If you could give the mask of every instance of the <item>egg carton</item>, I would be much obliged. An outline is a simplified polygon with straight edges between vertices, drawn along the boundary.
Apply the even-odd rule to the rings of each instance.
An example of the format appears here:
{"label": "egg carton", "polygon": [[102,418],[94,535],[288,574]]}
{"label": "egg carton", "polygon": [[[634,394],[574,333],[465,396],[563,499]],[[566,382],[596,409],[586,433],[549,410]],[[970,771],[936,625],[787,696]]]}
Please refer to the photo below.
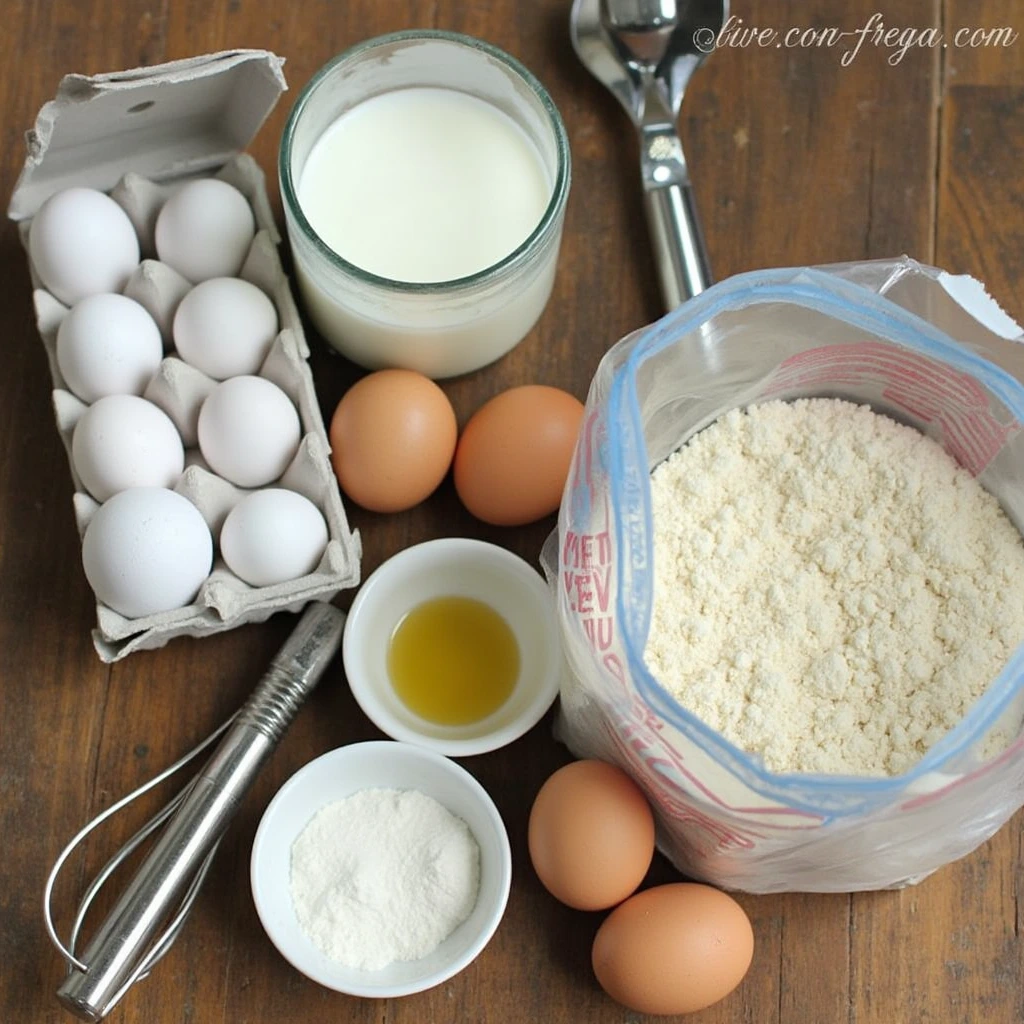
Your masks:
{"label": "egg carton", "polygon": [[[313,599],[325,600],[360,581],[360,535],[350,529],[329,458],[330,450],[308,363],[309,352],[300,318],[277,248],[280,241],[260,168],[247,153],[225,153],[224,139],[238,138],[239,125],[253,133],[270,107],[258,116],[259,101],[284,88],[280,59],[263,51],[231,51],[150,68],[87,78],[67,76],[55,101],[43,107],[29,141],[29,159],[9,206],[26,249],[32,214],[49,194],[75,184],[103,189],[125,210],[137,230],[143,259],[123,291],[148,310],[161,330],[166,355],[143,395],[165,411],[178,428],[186,448],[186,467],[175,489],[198,508],[216,540],[227,514],[248,492],[213,473],[196,448],[199,408],[217,382],[174,355],[171,325],[176,307],[191,286],[178,272],[157,260],[153,240],[156,215],[166,198],[184,181],[205,176],[220,178],[238,188],[250,202],[258,228],[239,276],[262,289],[276,304],[280,329],[258,373],[286,392],[298,410],[303,435],[296,455],[276,485],[296,491],[314,503],[326,518],[329,540],[316,570],[298,579],[266,587],[251,587],[229,570],[219,555],[192,605],[131,620],[98,602],[94,644],[102,661],[113,662],[136,650],[157,648],[179,635],[204,636],[268,617],[277,611],[296,611]],[[58,120],[74,119],[93,99],[109,105],[111,97],[126,110],[146,113],[159,102],[181,120],[182,107],[192,109],[201,138],[188,133],[171,146],[154,131],[138,162],[148,173],[133,171],[130,145],[117,157],[84,166],[80,174],[68,173],[65,161],[55,161],[60,171],[39,177]],[[75,485],[74,512],[80,535],[100,505],[87,493],[70,457],[74,425],[88,406],[69,391],[56,361],[56,334],[68,308],[45,289],[29,259],[38,331],[46,351],[53,383],[53,407]],[[199,116],[212,103],[223,112],[236,108],[223,136],[211,136]],[[164,103],[175,88],[191,92],[177,102]],[[63,137],[84,135],[81,123]]]}

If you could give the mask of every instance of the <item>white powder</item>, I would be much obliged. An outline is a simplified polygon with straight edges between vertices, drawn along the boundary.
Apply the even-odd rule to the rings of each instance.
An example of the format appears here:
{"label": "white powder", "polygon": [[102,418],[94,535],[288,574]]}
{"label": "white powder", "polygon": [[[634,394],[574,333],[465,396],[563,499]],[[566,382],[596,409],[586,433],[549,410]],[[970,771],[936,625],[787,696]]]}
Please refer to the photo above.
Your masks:
{"label": "white powder", "polygon": [[414,790],[366,789],[321,809],[297,837],[291,849],[291,893],[299,923],[316,946],[330,958],[355,969],[378,970],[394,962],[416,960],[430,953],[468,917],[476,904],[479,889],[480,849],[468,826],[434,799]]}
{"label": "white powder", "polygon": [[651,671],[681,703],[739,747],[761,756],[770,770],[882,775],[904,772],[965,715],[1024,638],[1024,541],[993,498],[936,443],[908,427],[845,401],[814,399],[770,403],[730,412],[693,438],[652,472],[655,583],[652,621],[645,659]]}

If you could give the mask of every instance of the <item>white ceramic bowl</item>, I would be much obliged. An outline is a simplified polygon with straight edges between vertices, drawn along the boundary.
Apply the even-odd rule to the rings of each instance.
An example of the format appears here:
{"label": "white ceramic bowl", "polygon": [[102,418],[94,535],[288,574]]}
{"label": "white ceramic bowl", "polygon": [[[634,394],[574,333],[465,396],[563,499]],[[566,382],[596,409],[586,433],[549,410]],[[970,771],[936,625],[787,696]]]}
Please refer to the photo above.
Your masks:
{"label": "white ceramic bowl", "polygon": [[[505,911],[511,880],[511,855],[507,834],[498,810],[482,786],[463,768],[437,753],[400,743],[379,741],[353,744],[330,751],[305,765],[282,786],[265,811],[254,841],[251,858],[251,886],[257,913],[272,943],[296,969],[321,985],[350,995],[375,998],[391,998],[419,992],[439,984],[461,971],[482,951],[494,933]],[[470,916],[433,952],[416,961],[396,963],[375,972],[348,968],[324,955],[300,928],[290,894],[290,855],[292,844],[314,815],[325,806],[366,788],[416,789],[436,800],[467,823],[480,848],[480,886],[477,902]]]}
{"label": "white ceramic bowl", "polygon": [[[494,750],[517,739],[539,721],[557,696],[562,659],[553,598],[543,578],[525,561],[501,547],[473,539],[447,538],[426,542],[401,551],[379,567],[362,586],[348,614],[343,643],[343,659],[350,688],[363,711],[386,735],[452,756],[468,756]],[[387,669],[387,650],[393,631],[404,616],[421,602],[443,596],[465,596],[484,602],[502,615],[514,633],[520,650],[520,672],[511,695],[499,709],[480,721],[461,726],[444,726],[427,721],[408,708],[394,690]]]}

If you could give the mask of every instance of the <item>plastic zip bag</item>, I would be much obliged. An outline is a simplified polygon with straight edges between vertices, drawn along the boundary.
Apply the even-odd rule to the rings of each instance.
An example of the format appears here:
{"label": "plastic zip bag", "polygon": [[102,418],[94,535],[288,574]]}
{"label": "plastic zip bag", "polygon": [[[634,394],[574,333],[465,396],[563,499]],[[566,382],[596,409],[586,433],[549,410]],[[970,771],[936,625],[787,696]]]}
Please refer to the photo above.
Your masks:
{"label": "plastic zip bag", "polygon": [[[1020,330],[973,282],[905,259],[759,272],[737,276],[713,287],[649,328],[625,338],[605,355],[593,380],[556,530],[547,541],[541,560],[555,593],[567,664],[555,733],[580,757],[597,757],[619,764],[643,787],[657,812],[660,849],[686,874],[724,887],[752,892],[868,890],[908,885],[973,849],[990,836],[1024,803],[1024,644],[962,721],[905,774],[886,778],[773,773],[680,706],[648,671],[643,660],[652,606],[652,530],[649,471],[695,433],[729,410],[772,399],[825,396],[854,400],[919,429],[940,443],[994,495],[1020,531],[1024,523],[1024,346],[1011,339]],[[987,763],[980,752],[996,729],[1017,739]]]}

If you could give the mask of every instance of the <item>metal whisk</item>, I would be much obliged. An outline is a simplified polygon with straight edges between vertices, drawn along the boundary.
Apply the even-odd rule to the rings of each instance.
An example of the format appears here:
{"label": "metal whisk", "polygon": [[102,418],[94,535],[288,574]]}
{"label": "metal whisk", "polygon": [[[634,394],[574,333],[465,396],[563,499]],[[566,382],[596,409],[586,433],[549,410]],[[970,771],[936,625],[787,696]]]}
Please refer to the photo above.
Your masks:
{"label": "metal whisk", "polygon": [[[311,604],[246,703],[208,738],[165,771],[103,812],[73,838],[56,860],[44,889],[44,915],[47,933],[68,964],[68,974],[56,996],[67,1009],[86,1021],[101,1021],[136,981],[143,979],[173,943],[185,923],[223,835],[246,792],[309,693],[313,690],[340,644],[346,616],[328,603]],[[200,773],[112,857],[87,890],[75,918],[67,946],[59,938],[53,923],[51,904],[54,883],[67,858],[98,825],[191,761],[220,737],[220,743]],[[87,910],[101,887],[125,859],[147,838],[166,823],[161,836],[81,955],[74,951]],[[159,937],[155,932],[174,910],[173,918]]]}

